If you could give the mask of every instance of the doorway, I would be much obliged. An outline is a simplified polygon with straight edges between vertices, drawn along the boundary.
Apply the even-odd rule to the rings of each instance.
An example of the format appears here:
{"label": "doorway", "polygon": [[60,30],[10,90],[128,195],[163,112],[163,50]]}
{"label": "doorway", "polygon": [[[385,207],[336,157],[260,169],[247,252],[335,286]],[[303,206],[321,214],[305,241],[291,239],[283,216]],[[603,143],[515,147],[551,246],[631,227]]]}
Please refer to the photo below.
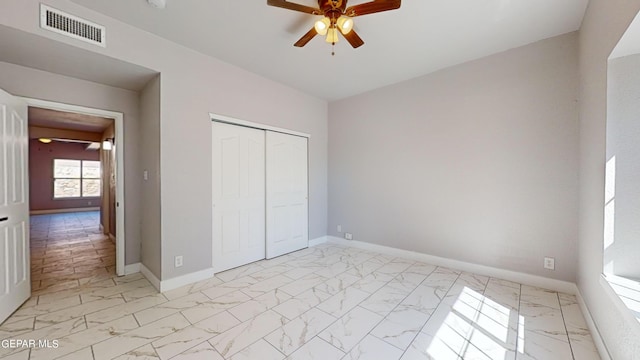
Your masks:
{"label": "doorway", "polygon": [[[27,98],[22,98],[29,107],[28,115],[30,148],[39,150],[40,154],[30,154],[30,160],[40,158],[40,164],[30,164],[29,184],[32,189],[30,202],[32,262],[31,266],[33,291],[45,291],[48,286],[63,286],[85,278],[100,278],[106,276],[125,276],[124,179],[123,114],[115,112]],[[48,144],[40,142],[43,137]],[[37,180],[38,186],[33,186]]]}

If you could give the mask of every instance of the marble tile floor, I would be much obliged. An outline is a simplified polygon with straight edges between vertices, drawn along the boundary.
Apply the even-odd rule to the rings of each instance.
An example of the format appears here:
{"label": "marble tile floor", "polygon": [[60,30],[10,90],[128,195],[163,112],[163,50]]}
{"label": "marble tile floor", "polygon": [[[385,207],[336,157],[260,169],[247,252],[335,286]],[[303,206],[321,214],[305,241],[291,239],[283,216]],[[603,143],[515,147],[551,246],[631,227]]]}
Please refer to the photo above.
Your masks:
{"label": "marble tile floor", "polygon": [[44,215],[33,215],[30,219],[30,243],[32,291],[36,294],[40,294],[51,288],[55,289],[79,286],[81,281],[92,276],[100,275],[109,276],[115,274],[115,246],[109,238],[101,233],[99,228],[100,214],[97,210],[89,212],[80,212]]}
{"label": "marble tile floor", "polygon": [[210,279],[160,294],[139,273],[123,277],[112,277],[101,274],[80,280],[78,287],[43,292],[33,297],[0,326],[0,339],[58,340],[57,348],[36,347],[29,349],[0,347],[0,358],[14,360],[69,359],[167,359],[260,360],[299,359],[303,360],[360,359],[401,360],[422,359],[505,359],[584,360],[599,359],[575,296],[353,248],[324,244],[273,259],[261,261],[221,273]]}

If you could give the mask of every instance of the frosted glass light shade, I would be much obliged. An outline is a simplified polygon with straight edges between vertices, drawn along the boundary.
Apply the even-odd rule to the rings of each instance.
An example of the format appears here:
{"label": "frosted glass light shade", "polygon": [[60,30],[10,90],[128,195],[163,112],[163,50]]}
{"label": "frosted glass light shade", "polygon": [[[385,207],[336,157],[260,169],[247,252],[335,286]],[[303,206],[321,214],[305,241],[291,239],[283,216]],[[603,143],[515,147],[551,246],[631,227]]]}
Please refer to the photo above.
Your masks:
{"label": "frosted glass light shade", "polygon": [[345,35],[349,33],[353,28],[354,23],[352,19],[344,15],[339,17],[337,21],[337,25],[341,32]]}
{"label": "frosted glass light shade", "polygon": [[334,27],[328,30],[326,38],[326,42],[331,43],[336,43],[339,41],[338,34],[338,30]]}
{"label": "frosted glass light shade", "polygon": [[315,29],[318,34],[322,36],[326,35],[328,30],[330,26],[330,21],[327,17],[323,17],[322,19],[317,21],[314,26]]}

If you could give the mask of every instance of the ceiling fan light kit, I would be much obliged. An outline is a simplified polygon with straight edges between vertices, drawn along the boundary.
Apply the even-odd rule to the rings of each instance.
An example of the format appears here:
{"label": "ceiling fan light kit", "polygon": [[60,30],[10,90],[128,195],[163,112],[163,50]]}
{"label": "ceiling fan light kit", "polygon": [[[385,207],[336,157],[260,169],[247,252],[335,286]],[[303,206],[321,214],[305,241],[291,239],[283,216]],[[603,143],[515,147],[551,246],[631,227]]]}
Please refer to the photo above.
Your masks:
{"label": "ceiling fan light kit", "polygon": [[[353,48],[358,48],[365,43],[353,29],[354,25],[353,18],[359,16],[392,10],[400,8],[401,4],[401,0],[374,0],[369,2],[347,7],[347,0],[318,0],[318,9],[308,6],[290,2],[286,0],[267,0],[268,5],[305,13],[316,15],[322,15],[322,18],[315,22],[314,26],[293,45],[297,47],[303,47],[317,35],[326,36],[325,41],[334,45],[339,41],[338,31],[343,35]],[[331,55],[335,55],[334,51]]]}

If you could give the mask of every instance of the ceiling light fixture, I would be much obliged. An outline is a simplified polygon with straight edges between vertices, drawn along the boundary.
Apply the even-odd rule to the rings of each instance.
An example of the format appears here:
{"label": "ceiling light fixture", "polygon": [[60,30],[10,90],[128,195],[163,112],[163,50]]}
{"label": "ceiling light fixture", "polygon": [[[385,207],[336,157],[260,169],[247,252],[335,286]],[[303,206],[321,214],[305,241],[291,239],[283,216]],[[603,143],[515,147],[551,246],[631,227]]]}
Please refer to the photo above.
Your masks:
{"label": "ceiling light fixture", "polygon": [[113,143],[114,139],[112,138],[106,138],[102,143],[102,150],[109,151],[111,151],[113,147]]}
{"label": "ceiling light fixture", "polygon": [[39,138],[38,141],[45,144],[48,144],[52,142],[52,139],[48,138]]}
{"label": "ceiling light fixture", "polygon": [[[335,48],[335,43],[339,41],[338,30],[347,41],[354,49],[364,45],[364,42],[354,30],[354,17],[366,15],[393,10],[400,8],[402,0],[372,0],[352,6],[347,5],[348,0],[317,0],[318,4],[317,8],[285,0],[267,0],[267,5],[305,13],[313,15],[320,15],[323,17],[315,22],[314,26],[297,41],[294,45],[296,47],[303,47],[317,35],[326,36],[325,40]],[[335,51],[332,51],[332,55],[335,55]]]}
{"label": "ceiling light fixture", "polygon": [[[333,46],[339,41],[338,30],[344,35],[347,35],[353,28],[354,23],[352,19],[346,16],[342,15],[337,19],[324,16],[314,24],[314,28],[317,34],[321,36],[326,36],[325,41]],[[335,51],[332,51],[332,55],[335,55]]]}

